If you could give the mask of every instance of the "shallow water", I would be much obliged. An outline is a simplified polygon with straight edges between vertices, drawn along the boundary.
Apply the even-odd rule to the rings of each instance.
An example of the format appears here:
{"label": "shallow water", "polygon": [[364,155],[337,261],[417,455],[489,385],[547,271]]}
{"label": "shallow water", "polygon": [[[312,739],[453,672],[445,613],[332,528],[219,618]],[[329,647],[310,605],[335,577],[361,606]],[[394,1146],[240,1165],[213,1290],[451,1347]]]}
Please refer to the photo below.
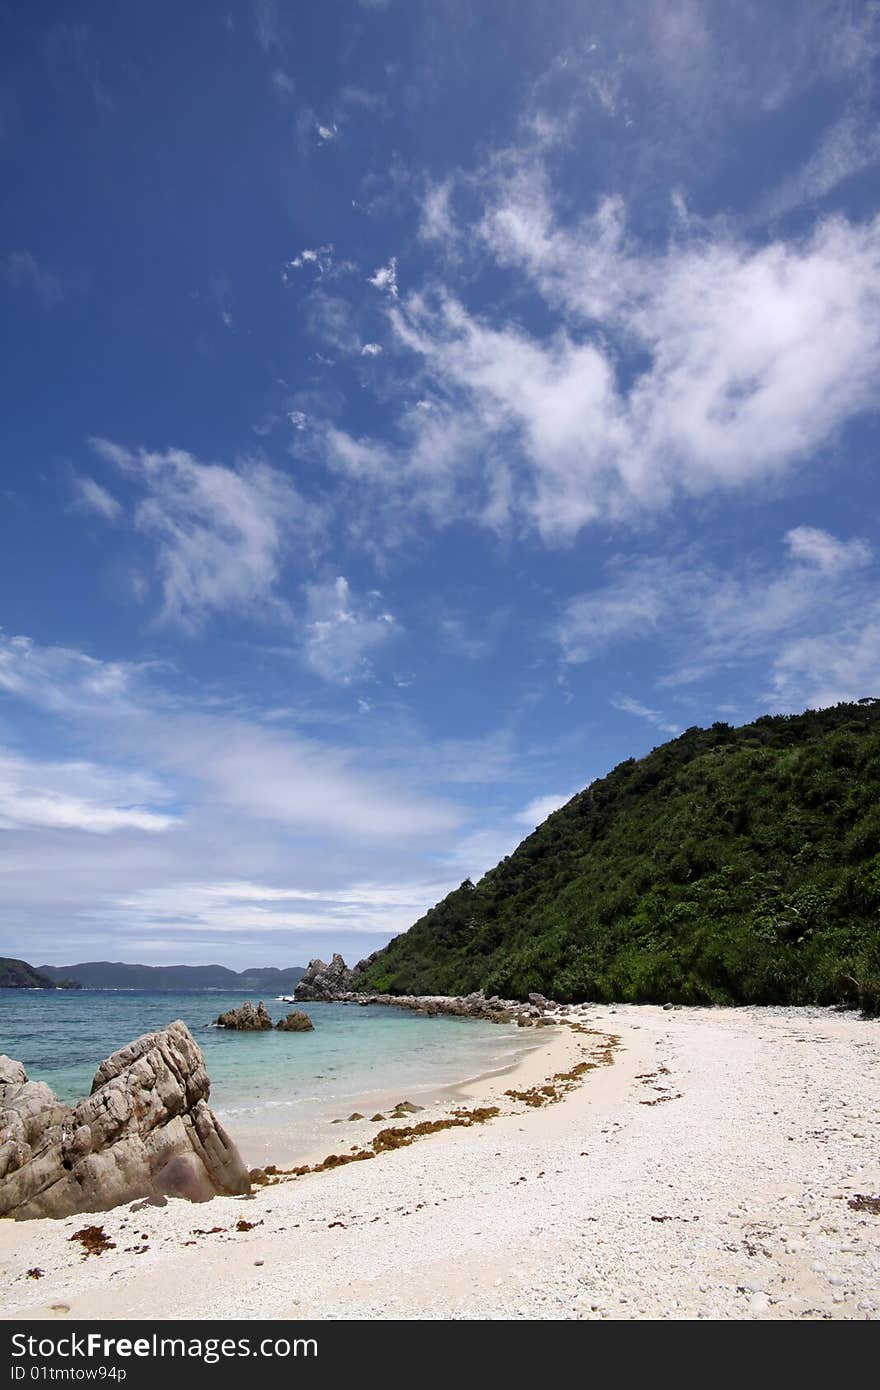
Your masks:
{"label": "shallow water", "polygon": [[[306,1150],[331,1119],[357,1109],[367,1114],[389,1098],[418,1100],[456,1082],[509,1066],[527,1045],[517,1027],[443,1016],[433,1018],[402,1009],[319,1003],[300,1005],[316,1024],[313,1033],[240,1033],[210,1026],[221,1011],[242,1004],[244,996],[221,993],[151,993],[135,991],[40,991],[0,990],[0,1051],[23,1062],[31,1079],[46,1081],[64,1102],[72,1102],[89,1093],[96,1068],[106,1056],[146,1032],[155,1030],[180,1017],[188,1025],[204,1053],[211,1082],[211,1106],[246,1149],[248,1133],[277,1136],[284,1155]],[[264,1001],[275,1022],[295,1006],[268,999]]]}

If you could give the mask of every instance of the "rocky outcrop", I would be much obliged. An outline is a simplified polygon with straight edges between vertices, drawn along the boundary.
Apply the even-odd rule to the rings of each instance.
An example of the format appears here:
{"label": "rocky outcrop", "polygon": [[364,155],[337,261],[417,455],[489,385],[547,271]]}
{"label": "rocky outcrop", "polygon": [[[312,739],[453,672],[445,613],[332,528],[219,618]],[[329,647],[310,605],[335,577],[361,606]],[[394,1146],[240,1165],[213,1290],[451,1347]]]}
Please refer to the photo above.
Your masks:
{"label": "rocky outcrop", "polygon": [[356,983],[356,973],[346,967],[345,961],[340,954],[334,953],[330,965],[319,959],[310,961],[305,973],[295,989],[294,996],[297,1001],[329,1002],[339,999],[341,995],[352,991]]}
{"label": "rocky outcrop", "polygon": [[283,1019],[276,1024],[277,1030],[297,1032],[313,1031],[314,1025],[310,1017],[305,1012],[297,1010],[290,1013]]}
{"label": "rocky outcrop", "polygon": [[497,996],[488,997],[480,990],[464,996],[409,996],[374,993],[359,993],[340,996],[341,1002],[356,1002],[364,1006],[373,1005],[392,1006],[409,1009],[432,1016],[442,1014],[460,1017],[477,1018],[496,1023],[515,1023],[521,1027],[550,1025],[554,1021],[551,1015],[559,1006],[546,1001],[541,1005],[535,1003],[504,999]]}
{"label": "rocky outcrop", "polygon": [[224,1028],[246,1031],[266,1031],[272,1029],[272,1020],[262,1000],[255,1007],[251,1001],[247,1001],[242,1005],[219,1015],[216,1021],[216,1026]]}
{"label": "rocky outcrop", "polygon": [[371,1005],[395,1006],[433,1015],[441,1014],[479,1018],[498,1023],[515,1023],[521,1027],[553,1023],[547,1016],[557,1007],[540,994],[530,994],[527,1002],[502,999],[497,996],[487,998],[481,989],[464,996],[411,996],[361,992],[357,987],[368,965],[382,953],[378,952],[348,970],[342,957],[337,953],[329,966],[319,960],[312,961],[295,992],[296,999],[329,1002],[355,1003],[365,1007]]}
{"label": "rocky outcrop", "polygon": [[141,1197],[175,1196],[201,1202],[217,1195],[240,1195],[250,1191],[249,1175],[234,1144],[207,1105],[210,1084],[201,1051],[184,1023],[178,1020],[162,1031],[146,1034],[106,1059],[97,1070],[90,1095],[72,1107],[62,1104],[45,1083],[30,1081],[21,1063],[0,1056],[0,1215],[23,1219],[106,1210]]}

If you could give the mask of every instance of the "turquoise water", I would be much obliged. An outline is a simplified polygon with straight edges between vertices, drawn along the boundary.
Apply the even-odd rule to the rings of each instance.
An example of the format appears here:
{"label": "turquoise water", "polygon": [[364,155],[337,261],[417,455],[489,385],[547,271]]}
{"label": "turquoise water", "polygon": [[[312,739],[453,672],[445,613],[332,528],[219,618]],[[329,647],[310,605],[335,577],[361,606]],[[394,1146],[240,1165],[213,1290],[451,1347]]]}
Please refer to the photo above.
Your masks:
{"label": "turquoise water", "polygon": [[[521,1053],[526,1041],[516,1027],[448,1017],[432,1018],[401,1009],[318,1003],[298,1005],[311,1015],[316,1030],[305,1034],[233,1032],[209,1026],[219,1013],[244,1001],[241,994],[0,990],[0,1051],[22,1062],[32,1079],[45,1081],[67,1103],[88,1094],[99,1061],[145,1032],[153,1031],[180,1017],[188,1025],[204,1053],[211,1082],[211,1104],[252,1162],[269,1154],[282,1163],[329,1137],[328,1121],[356,1110],[369,1114],[394,1100],[410,1099],[417,1103],[458,1081],[505,1067]],[[275,1022],[294,1007],[268,998],[264,1001]]]}

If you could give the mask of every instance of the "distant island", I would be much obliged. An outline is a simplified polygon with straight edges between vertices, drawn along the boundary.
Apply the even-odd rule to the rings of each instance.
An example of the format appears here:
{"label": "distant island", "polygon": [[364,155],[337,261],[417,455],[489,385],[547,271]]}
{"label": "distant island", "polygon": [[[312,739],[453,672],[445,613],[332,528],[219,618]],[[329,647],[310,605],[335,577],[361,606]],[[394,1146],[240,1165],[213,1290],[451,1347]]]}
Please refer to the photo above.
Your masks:
{"label": "distant island", "polygon": [[76,989],[80,987],[79,983],[67,977],[67,972],[57,971],[58,978],[51,978],[43,971],[37,970],[26,962],[13,958],[0,958],[0,988],[45,989],[68,988]]}
{"label": "distant island", "polygon": [[302,967],[278,968],[274,967],[254,968],[238,972],[219,965],[190,966],[184,965],[154,966],[132,963],[99,961],[60,966],[42,965],[35,969],[20,961],[0,961],[0,971],[4,965],[21,967],[34,978],[29,981],[19,972],[17,978],[0,976],[0,987],[37,987],[53,988],[71,981],[74,987],[96,990],[128,989],[161,992],[224,990],[230,992],[290,993],[305,973]]}

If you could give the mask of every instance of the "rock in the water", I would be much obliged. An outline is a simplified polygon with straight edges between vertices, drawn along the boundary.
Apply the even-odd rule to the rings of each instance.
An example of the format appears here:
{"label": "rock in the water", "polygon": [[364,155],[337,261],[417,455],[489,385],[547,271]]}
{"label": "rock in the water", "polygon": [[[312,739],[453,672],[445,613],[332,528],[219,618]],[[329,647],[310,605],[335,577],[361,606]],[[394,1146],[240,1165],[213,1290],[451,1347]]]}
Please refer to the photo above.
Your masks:
{"label": "rock in the water", "polygon": [[216,1021],[216,1026],[230,1029],[248,1031],[264,1031],[272,1029],[272,1019],[261,1000],[255,1008],[252,1002],[248,1000],[242,1005],[219,1015]]}
{"label": "rock in the water", "polygon": [[335,999],[341,994],[350,992],[355,981],[355,973],[347,968],[344,960],[339,953],[335,953],[329,965],[318,958],[310,961],[304,975],[295,988],[294,996],[297,1001],[327,1001]]}
{"label": "rock in the water", "polygon": [[216,1195],[240,1195],[250,1192],[248,1173],[234,1144],[207,1105],[210,1084],[201,1052],[183,1021],[176,1021],[163,1030],[142,1036],[104,1061],[96,1072],[90,1096],[71,1107],[61,1104],[46,1084],[29,1081],[22,1065],[0,1056],[0,1216],[58,1218],[77,1213],[103,1210],[144,1197],[175,1196],[202,1202]]}
{"label": "rock in the water", "polygon": [[302,1011],[297,1010],[290,1013],[283,1019],[278,1022],[276,1026],[278,1030],[285,1031],[313,1031],[314,1025],[309,1015]]}

